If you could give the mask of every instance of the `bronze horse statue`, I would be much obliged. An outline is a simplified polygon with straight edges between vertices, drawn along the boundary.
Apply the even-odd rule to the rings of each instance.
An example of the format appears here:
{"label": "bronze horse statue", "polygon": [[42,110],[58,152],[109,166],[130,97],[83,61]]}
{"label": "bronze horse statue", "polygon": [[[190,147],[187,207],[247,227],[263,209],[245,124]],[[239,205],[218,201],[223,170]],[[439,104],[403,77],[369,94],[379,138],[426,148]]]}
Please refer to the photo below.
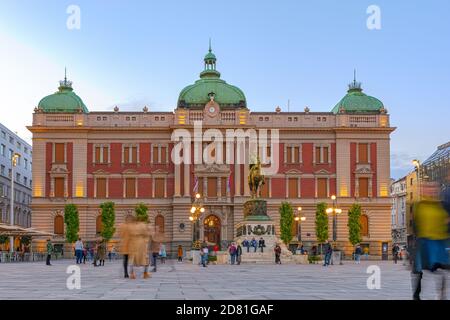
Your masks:
{"label": "bronze horse statue", "polygon": [[248,182],[252,197],[253,198],[259,198],[260,196],[261,190],[261,186],[265,184],[265,178],[261,171],[261,164],[258,156],[255,163],[250,164],[249,176],[248,177]]}

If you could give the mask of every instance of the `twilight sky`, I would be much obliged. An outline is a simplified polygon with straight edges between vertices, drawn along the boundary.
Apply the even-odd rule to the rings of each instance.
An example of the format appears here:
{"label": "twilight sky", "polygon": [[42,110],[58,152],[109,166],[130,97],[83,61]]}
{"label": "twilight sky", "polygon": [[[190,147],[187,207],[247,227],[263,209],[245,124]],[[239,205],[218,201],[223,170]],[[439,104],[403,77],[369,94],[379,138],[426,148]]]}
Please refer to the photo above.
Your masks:
{"label": "twilight sky", "polygon": [[[213,49],[218,59],[217,66],[224,80],[241,88],[246,95],[249,108],[255,111],[273,111],[278,104],[285,111],[290,100],[290,111],[301,111],[308,105],[312,111],[330,111],[343,96],[356,68],[358,80],[363,83],[364,92],[382,100],[391,115],[391,125],[398,128],[392,135],[392,177],[398,178],[410,170],[413,157],[424,160],[440,145],[450,140],[450,18],[450,0],[413,1],[397,0],[293,1],[235,0],[158,1],[42,0],[38,1],[0,0],[0,121],[29,142],[32,136],[24,126],[31,124],[32,111],[41,98],[56,91],[59,80],[63,78],[65,65],[68,70],[68,78],[74,82],[74,89],[90,110],[111,110],[116,104],[123,110],[141,110],[145,104],[152,110],[174,110],[180,89],[196,80],[203,67],[203,57],[208,48],[208,38],[212,37]],[[369,30],[366,23],[370,15],[366,11],[370,5],[378,5],[381,13],[381,30]],[[66,22],[70,15],[66,11],[71,4],[80,7],[80,29],[68,30]]]}

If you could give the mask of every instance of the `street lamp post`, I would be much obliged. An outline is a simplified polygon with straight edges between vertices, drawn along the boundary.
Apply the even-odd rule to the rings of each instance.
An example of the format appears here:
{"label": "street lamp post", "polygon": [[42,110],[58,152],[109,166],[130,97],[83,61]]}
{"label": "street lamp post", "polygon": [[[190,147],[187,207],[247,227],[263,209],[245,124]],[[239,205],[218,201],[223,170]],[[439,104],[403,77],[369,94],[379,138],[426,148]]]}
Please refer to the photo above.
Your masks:
{"label": "street lamp post", "polygon": [[[334,195],[331,196],[332,202],[332,206],[326,209],[326,213],[330,215],[331,214],[332,214],[333,220],[333,241],[334,247],[336,247],[337,235],[337,215],[341,213],[342,213],[342,209],[341,209],[337,207],[337,203],[336,196]],[[340,264],[342,264],[342,261],[340,261]]]}
{"label": "street lamp post", "polygon": [[[20,156],[17,152],[12,155],[11,162],[11,188],[10,209],[10,225],[13,226],[14,224],[14,173],[14,168],[17,164],[17,161]],[[13,253],[14,251],[14,236],[10,236],[10,252]]]}
{"label": "street lamp post", "polygon": [[201,199],[201,195],[198,193],[196,193],[192,206],[190,210],[191,215],[189,216],[189,220],[194,223],[193,224],[193,242],[195,242],[198,240],[199,224],[199,219],[201,214],[204,213],[205,209],[202,204]]}
{"label": "street lamp post", "polygon": [[301,215],[302,207],[299,206],[297,209],[297,214],[294,219],[297,223],[298,221],[298,241],[300,242],[302,241],[301,236],[301,226],[302,222],[306,220],[306,217],[302,216]]}
{"label": "street lamp post", "polygon": [[420,161],[416,159],[415,158],[412,162],[415,167],[416,167],[417,171],[417,179],[418,197],[419,202],[421,199],[422,191],[421,193],[422,184],[421,186],[422,182],[421,184],[422,176],[422,172],[421,174],[422,167]]}

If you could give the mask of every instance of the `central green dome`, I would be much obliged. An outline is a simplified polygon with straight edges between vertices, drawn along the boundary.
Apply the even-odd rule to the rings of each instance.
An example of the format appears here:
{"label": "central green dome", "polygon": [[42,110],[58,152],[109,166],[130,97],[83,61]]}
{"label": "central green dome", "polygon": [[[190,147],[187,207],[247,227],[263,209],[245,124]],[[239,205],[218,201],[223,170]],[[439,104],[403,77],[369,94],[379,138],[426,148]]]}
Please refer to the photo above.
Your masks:
{"label": "central green dome", "polygon": [[349,86],[347,93],[335,106],[331,111],[336,114],[340,112],[353,113],[381,112],[384,109],[383,103],[378,99],[374,97],[367,95],[362,92],[361,83],[357,82],[354,80]]}
{"label": "central green dome", "polygon": [[180,93],[177,106],[181,108],[203,108],[212,98],[222,107],[233,107],[246,108],[246,99],[244,93],[237,87],[229,84],[220,78],[220,73],[216,69],[216,56],[212,53],[211,46],[208,53],[204,56],[204,70],[200,74],[200,79],[195,82],[195,83],[184,88]]}
{"label": "central green dome", "polygon": [[88,110],[82,100],[78,95],[73,92],[72,84],[73,83],[66,78],[62,81],[60,81],[60,85],[57,92],[51,95],[49,95],[40,100],[38,107],[42,112],[51,113],[88,113]]}

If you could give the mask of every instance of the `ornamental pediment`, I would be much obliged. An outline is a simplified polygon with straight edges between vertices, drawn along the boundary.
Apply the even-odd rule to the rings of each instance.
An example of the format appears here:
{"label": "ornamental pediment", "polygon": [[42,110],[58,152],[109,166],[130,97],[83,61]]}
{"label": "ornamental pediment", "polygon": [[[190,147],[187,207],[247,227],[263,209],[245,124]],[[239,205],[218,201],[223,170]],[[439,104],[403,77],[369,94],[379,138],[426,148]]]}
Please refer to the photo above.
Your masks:
{"label": "ornamental pediment", "polygon": [[372,174],[373,172],[370,167],[366,166],[358,168],[357,168],[354,173],[357,174]]}
{"label": "ornamental pediment", "polygon": [[127,169],[123,171],[122,174],[125,175],[135,175],[139,173],[134,169]]}
{"label": "ornamental pediment", "polygon": [[331,172],[325,169],[321,169],[313,173],[316,175],[328,175],[332,174]]}
{"label": "ornamental pediment", "polygon": [[158,170],[154,170],[154,171],[150,173],[153,175],[167,175],[168,173],[169,172],[162,169],[156,169]]}
{"label": "ornamental pediment", "polygon": [[302,172],[299,170],[295,169],[291,169],[287,171],[284,173],[287,175],[300,175]]}
{"label": "ornamental pediment", "polygon": [[57,165],[53,164],[51,169],[50,172],[52,174],[65,174],[69,173],[65,164],[63,165]]}
{"label": "ornamental pediment", "polygon": [[229,171],[229,166],[225,164],[209,164],[211,165],[205,164],[199,164],[201,165],[196,165],[194,170],[196,174],[229,174],[230,170]]}
{"label": "ornamental pediment", "polygon": [[94,171],[93,174],[96,175],[109,175],[109,172],[106,171],[102,169],[101,169]]}

